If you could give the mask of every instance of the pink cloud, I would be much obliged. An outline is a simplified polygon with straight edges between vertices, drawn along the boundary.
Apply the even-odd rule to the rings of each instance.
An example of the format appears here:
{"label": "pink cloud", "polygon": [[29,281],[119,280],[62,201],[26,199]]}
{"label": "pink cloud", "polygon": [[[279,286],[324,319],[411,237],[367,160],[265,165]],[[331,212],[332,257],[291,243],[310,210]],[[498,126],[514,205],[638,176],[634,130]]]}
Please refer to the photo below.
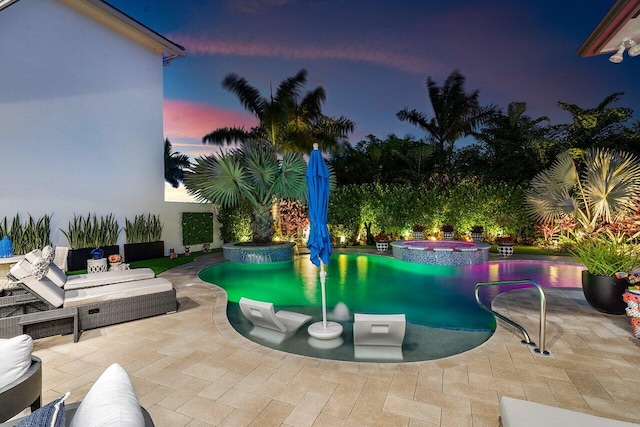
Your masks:
{"label": "pink cloud", "polygon": [[189,53],[195,55],[222,55],[260,57],[274,57],[288,59],[323,59],[344,60],[356,62],[366,62],[414,73],[424,73],[425,69],[441,68],[442,64],[418,56],[392,52],[383,48],[372,49],[371,46],[365,46],[354,44],[323,47],[313,46],[298,46],[286,45],[271,41],[267,42],[210,40],[204,37],[194,37],[183,35],[176,34],[169,36],[186,47]]}
{"label": "pink cloud", "polygon": [[251,115],[246,113],[231,111],[205,104],[187,101],[171,99],[166,99],[163,104],[164,114],[164,130],[165,136],[171,140],[174,145],[173,139],[189,139],[201,142],[203,136],[220,127],[243,126],[248,129],[256,125],[258,121]]}

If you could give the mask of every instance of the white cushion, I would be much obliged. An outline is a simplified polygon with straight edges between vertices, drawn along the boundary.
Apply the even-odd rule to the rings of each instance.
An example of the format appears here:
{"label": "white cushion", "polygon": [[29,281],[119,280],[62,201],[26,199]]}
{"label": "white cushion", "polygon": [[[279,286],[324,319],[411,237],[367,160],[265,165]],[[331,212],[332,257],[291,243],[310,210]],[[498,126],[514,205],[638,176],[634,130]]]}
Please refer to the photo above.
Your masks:
{"label": "white cushion", "polygon": [[18,379],[25,374],[31,365],[31,355],[33,347],[33,339],[28,335],[20,335],[13,338],[7,339],[0,339],[0,389]]}
{"label": "white cushion", "polygon": [[29,261],[24,259],[13,265],[10,269],[10,274],[17,279],[20,280],[27,276],[30,276],[32,273],[32,269],[31,265]]}
{"label": "white cushion", "polygon": [[67,281],[67,277],[63,270],[54,263],[53,262],[49,264],[49,269],[46,277],[59,287],[64,287]]}
{"label": "white cushion", "polygon": [[32,276],[26,276],[21,279],[24,286],[54,307],[61,307],[64,301],[64,290],[59,287],[46,277],[41,280],[37,280]]}
{"label": "white cushion", "polygon": [[64,294],[64,307],[71,307],[106,301],[169,291],[173,289],[172,283],[163,278],[155,278],[137,281],[117,283],[109,285],[71,290],[66,290]]}
{"label": "white cushion", "polygon": [[42,253],[40,249],[35,249],[25,255],[25,259],[31,263],[33,263],[35,262],[37,258],[42,258]]}
{"label": "white cushion", "polygon": [[136,269],[101,272],[97,273],[76,275],[68,276],[65,286],[65,290],[77,289],[97,286],[101,286],[116,283],[134,281],[154,278],[155,274],[151,268],[137,268]]}
{"label": "white cushion", "polygon": [[105,427],[109,426],[118,427],[145,427],[144,416],[134,389],[127,373],[119,364],[114,363],[105,370],[88,392],[78,408],[70,424],[71,427]]}
{"label": "white cushion", "polygon": [[[58,286],[63,287],[67,281],[67,277],[63,270],[54,263],[50,261],[48,271],[45,276]],[[35,263],[40,258],[44,259],[44,253],[38,249],[32,251],[25,255],[25,259],[30,265]],[[17,275],[12,273],[13,276],[19,279],[27,275],[32,274],[32,269],[26,270],[26,266],[23,266],[25,272],[29,270],[29,274],[19,273],[23,275],[19,278]]]}

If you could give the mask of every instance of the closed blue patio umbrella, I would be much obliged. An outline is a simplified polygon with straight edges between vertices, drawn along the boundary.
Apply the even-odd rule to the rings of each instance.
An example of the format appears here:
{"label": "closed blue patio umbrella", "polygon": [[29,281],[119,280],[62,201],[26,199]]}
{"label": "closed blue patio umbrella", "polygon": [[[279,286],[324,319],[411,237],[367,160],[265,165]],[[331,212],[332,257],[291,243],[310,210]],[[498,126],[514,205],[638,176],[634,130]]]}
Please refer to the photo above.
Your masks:
{"label": "closed blue patio umbrella", "polygon": [[314,144],[314,148],[310,155],[306,175],[308,190],[308,204],[310,223],[310,231],[307,246],[310,251],[310,259],[313,264],[320,267],[320,276],[322,299],[322,307],[323,321],[315,323],[309,326],[308,331],[312,337],[320,339],[332,339],[341,335],[343,328],[339,323],[326,321],[326,294],[325,290],[326,272],[323,265],[329,265],[332,250],[330,237],[327,225],[327,216],[329,197],[329,172],[317,144]]}

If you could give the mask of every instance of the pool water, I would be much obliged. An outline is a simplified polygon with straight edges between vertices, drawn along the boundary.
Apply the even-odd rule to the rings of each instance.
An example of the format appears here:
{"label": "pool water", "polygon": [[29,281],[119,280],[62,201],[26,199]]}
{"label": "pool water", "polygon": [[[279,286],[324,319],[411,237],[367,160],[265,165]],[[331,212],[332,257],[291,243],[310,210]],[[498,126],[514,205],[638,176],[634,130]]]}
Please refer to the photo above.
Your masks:
{"label": "pool water", "polygon": [[[328,312],[339,302],[344,302],[351,312],[386,314],[405,313],[408,324],[407,333],[403,347],[404,360],[425,360],[455,354],[477,346],[490,337],[496,326],[495,318],[477,305],[474,296],[474,286],[478,282],[529,279],[537,280],[543,287],[579,287],[582,266],[578,265],[533,261],[499,261],[459,267],[416,264],[381,256],[352,254],[333,254],[327,273],[326,289]],[[241,297],[273,302],[277,310],[286,309],[311,314],[315,320],[321,320],[321,293],[318,269],[309,260],[309,256],[298,256],[294,261],[268,264],[250,264],[224,263],[207,268],[200,273],[201,279],[224,288],[229,298],[228,316],[234,328],[254,341],[261,341],[248,336],[252,325],[239,313],[238,302]],[[297,347],[310,347],[290,339],[273,347],[267,340],[261,344],[300,354],[308,354]],[[353,360],[353,349],[331,351],[330,359]],[[481,296],[485,304],[504,289],[488,288]],[[345,344],[352,343],[351,326],[346,322],[344,336]],[[307,339],[306,326],[297,333],[303,341]],[[427,347],[440,347],[430,355]],[[443,350],[442,346],[451,348],[451,352]],[[342,356],[336,355],[343,350],[347,353]],[[318,356],[311,348],[311,355]],[[422,342],[429,335],[428,342]]]}

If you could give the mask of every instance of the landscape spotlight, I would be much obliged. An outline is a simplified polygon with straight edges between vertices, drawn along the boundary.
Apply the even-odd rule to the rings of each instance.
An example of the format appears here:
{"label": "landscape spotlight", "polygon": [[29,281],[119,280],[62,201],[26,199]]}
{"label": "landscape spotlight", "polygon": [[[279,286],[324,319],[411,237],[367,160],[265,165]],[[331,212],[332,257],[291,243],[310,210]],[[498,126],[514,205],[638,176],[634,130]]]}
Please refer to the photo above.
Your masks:
{"label": "landscape spotlight", "polygon": [[620,46],[617,52],[609,58],[609,61],[613,63],[619,63],[623,61],[623,54],[626,49],[624,42],[620,45]]}

